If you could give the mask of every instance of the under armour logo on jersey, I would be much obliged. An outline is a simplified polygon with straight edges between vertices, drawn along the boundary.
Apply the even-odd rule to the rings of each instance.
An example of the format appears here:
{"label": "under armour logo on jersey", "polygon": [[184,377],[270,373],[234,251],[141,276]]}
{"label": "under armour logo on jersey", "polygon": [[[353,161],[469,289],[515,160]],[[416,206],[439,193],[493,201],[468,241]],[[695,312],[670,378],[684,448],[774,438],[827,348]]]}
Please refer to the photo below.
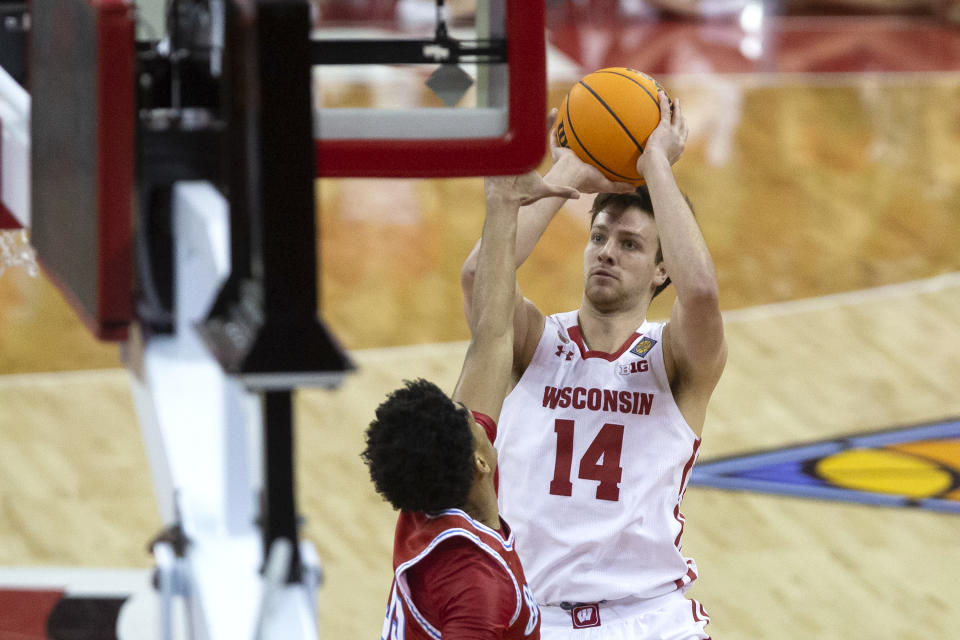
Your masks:
{"label": "under armour logo on jersey", "polygon": [[582,605],[572,608],[571,613],[573,628],[577,629],[601,626],[599,611],[599,605],[595,603]]}
{"label": "under armour logo on jersey", "polygon": [[565,352],[565,349],[563,345],[558,345],[556,350],[555,356],[559,357],[566,356],[564,360],[568,361],[572,360],[574,353],[573,348]]}

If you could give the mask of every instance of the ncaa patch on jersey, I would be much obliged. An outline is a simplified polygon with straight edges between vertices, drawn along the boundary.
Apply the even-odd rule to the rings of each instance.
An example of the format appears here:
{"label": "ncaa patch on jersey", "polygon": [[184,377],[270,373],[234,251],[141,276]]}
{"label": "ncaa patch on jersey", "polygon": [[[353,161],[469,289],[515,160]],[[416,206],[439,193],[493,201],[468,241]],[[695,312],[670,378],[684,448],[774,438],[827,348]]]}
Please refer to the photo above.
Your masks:
{"label": "ncaa patch on jersey", "polygon": [[648,337],[643,337],[630,352],[640,357],[646,356],[658,342]]}
{"label": "ncaa patch on jersey", "polygon": [[571,609],[572,627],[576,629],[595,627],[601,626],[599,611],[599,605],[595,603],[580,605]]}

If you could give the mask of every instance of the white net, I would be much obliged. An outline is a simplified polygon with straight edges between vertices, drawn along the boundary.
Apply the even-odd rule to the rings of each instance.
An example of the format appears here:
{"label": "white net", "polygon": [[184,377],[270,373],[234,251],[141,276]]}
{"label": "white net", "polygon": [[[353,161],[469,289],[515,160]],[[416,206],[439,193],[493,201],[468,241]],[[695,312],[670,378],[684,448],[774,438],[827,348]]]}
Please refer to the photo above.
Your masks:
{"label": "white net", "polygon": [[16,230],[0,230],[0,277],[7,269],[15,267],[22,267],[26,269],[30,276],[38,275],[38,267],[34,248],[30,244],[27,229],[18,229]]}

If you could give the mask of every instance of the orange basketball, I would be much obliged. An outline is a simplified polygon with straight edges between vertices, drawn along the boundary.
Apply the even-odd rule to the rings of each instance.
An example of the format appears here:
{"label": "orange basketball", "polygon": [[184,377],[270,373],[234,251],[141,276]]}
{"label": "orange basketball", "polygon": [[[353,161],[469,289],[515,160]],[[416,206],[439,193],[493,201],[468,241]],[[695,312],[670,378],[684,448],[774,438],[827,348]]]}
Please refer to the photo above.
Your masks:
{"label": "orange basketball", "polygon": [[650,134],[660,121],[660,111],[658,97],[659,83],[644,73],[624,67],[610,67],[593,72],[585,76],[568,92],[560,106],[555,133],[558,145],[572,149],[583,161],[596,167],[609,179],[638,185],[644,183],[636,168],[636,163]]}

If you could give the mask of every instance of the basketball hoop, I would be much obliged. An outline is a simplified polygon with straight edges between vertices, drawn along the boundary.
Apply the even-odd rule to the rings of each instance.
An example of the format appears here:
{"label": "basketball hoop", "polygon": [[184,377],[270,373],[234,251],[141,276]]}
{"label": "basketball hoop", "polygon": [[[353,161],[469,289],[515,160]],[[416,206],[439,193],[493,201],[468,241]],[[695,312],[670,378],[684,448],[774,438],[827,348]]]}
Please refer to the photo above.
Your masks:
{"label": "basketball hoop", "polygon": [[25,267],[30,276],[37,276],[39,271],[34,248],[30,245],[27,229],[0,229],[0,277],[8,268],[17,267]]}

